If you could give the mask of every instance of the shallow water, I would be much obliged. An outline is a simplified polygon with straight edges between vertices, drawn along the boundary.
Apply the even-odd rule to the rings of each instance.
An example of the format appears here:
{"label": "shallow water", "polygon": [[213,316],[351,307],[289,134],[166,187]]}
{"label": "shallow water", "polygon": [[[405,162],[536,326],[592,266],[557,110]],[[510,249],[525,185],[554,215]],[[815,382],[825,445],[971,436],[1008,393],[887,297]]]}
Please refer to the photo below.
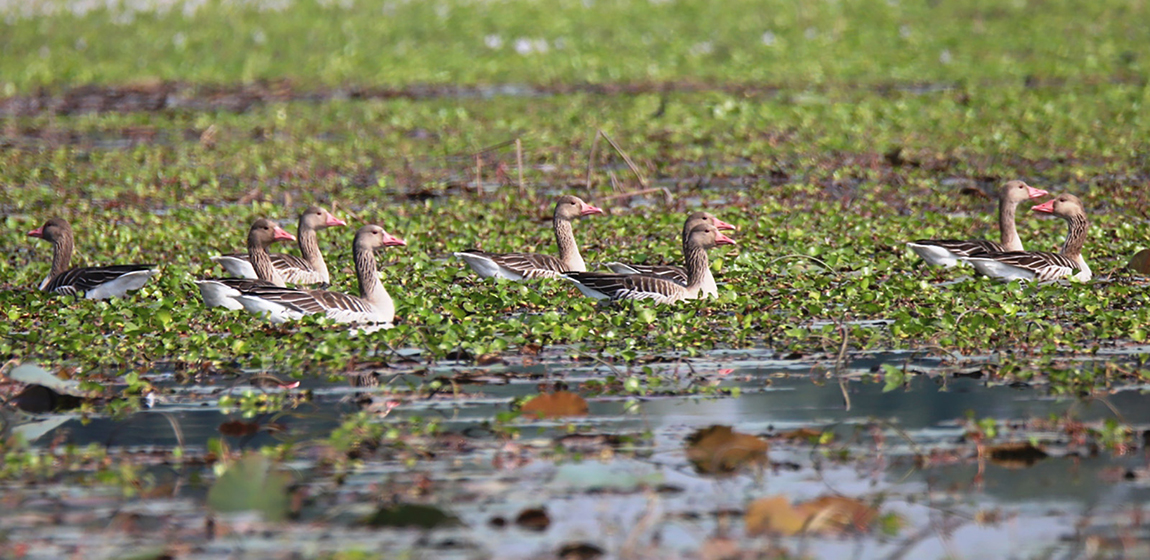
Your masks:
{"label": "shallow water", "polygon": [[[1139,431],[1150,425],[1150,413],[1138,386],[1093,400],[1048,397],[1033,389],[1004,386],[951,374],[977,370],[977,362],[955,365],[895,352],[864,355],[843,368],[844,387],[825,373],[834,366],[826,361],[785,360],[763,352],[719,351],[701,359],[649,364],[668,396],[609,395],[589,399],[590,415],[561,420],[517,421],[519,436],[510,439],[491,430],[491,421],[516,398],[536,393],[540,383],[562,381],[571,386],[628,372],[596,361],[572,361],[553,350],[540,361],[480,368],[464,364],[437,365],[419,376],[410,368],[373,372],[392,390],[435,376],[469,382],[431,397],[307,378],[291,392],[311,391],[312,401],[273,417],[283,431],[225,440],[235,449],[296,442],[289,466],[307,496],[298,521],[269,525],[247,516],[214,516],[231,532],[204,540],[206,487],[196,466],[166,465],[167,452],[182,439],[187,457],[201,457],[228,417],[215,405],[220,395],[285,389],[255,389],[241,379],[196,386],[178,385],[170,375],[156,374],[151,381],[170,390],[153,407],[122,420],[60,416],[62,423],[35,443],[107,444],[111,456],[135,457],[161,492],[126,499],[118,489],[82,484],[76,475],[37,488],[6,484],[6,500],[21,506],[0,512],[0,531],[36,544],[27,558],[48,558],[67,553],[113,557],[129,548],[195,541],[189,555],[313,553],[340,550],[410,550],[439,558],[550,558],[561,543],[590,543],[614,555],[648,558],[691,557],[721,535],[750,550],[770,542],[816,557],[1029,557],[1055,553],[1074,556],[1085,532],[1100,546],[1141,530],[1132,520],[1149,490],[1131,474],[1146,464],[1141,451],[1121,455],[1076,444],[1057,425],[1036,425],[1036,419],[1072,417],[1087,424],[1118,416]],[[742,512],[754,498],[778,494],[796,502],[830,494],[859,498],[903,519],[905,526],[892,536],[792,537],[769,541],[743,535]],[[414,457],[402,446],[369,456],[335,485],[316,441],[327,437],[349,414],[391,398],[400,404],[377,421],[386,425],[412,417],[438,421],[446,435],[425,440],[431,451]],[[686,457],[684,440],[697,429],[717,424],[771,439],[770,468],[721,477],[697,473]],[[459,518],[463,526],[426,531],[366,528],[359,521],[373,512],[381,496],[436,505]],[[977,447],[968,438],[968,417],[997,419],[999,441],[1038,441],[1050,456],[1032,463],[977,460]],[[887,392],[870,378],[881,363],[905,364],[918,374],[906,387]],[[836,438],[824,447],[773,437],[798,427],[833,432]],[[512,521],[527,507],[544,507],[551,521],[541,532],[515,527]],[[689,395],[690,386],[740,387],[738,398]],[[109,530],[109,523],[126,515],[132,527],[153,526],[163,531]],[[604,444],[606,435],[631,436],[632,443]],[[507,520],[507,528],[492,528],[494,518]],[[413,497],[414,484],[428,487]]]}

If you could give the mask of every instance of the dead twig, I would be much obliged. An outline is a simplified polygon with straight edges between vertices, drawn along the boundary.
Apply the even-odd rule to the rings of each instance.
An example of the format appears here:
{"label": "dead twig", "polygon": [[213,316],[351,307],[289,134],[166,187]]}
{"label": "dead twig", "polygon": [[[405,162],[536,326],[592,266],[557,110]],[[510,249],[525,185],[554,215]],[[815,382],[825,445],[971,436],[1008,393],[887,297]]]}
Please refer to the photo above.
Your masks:
{"label": "dead twig", "polygon": [[630,169],[635,175],[640,184],[644,188],[648,188],[649,184],[636,165],[626,152],[625,153],[613,139],[608,136],[600,129],[598,134],[602,136],[623,159]]}

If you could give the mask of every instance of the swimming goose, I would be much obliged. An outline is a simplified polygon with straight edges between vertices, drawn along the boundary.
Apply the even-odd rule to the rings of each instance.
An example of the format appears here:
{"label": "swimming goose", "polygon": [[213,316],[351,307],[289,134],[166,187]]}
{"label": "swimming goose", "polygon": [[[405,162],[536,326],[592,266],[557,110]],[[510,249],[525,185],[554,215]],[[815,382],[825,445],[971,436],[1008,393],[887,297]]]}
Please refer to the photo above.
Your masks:
{"label": "swimming goose", "polygon": [[986,240],[917,240],[906,245],[929,264],[950,267],[955,266],[961,258],[989,252],[1023,251],[1023,246],[1016,230],[1015,217],[1017,207],[1022,201],[1046,196],[1049,192],[1032,187],[1020,180],[1006,182],[999,192],[999,213],[1000,243]]}
{"label": "swimming goose", "polygon": [[976,267],[982,274],[1004,280],[1027,280],[1050,281],[1068,277],[1074,280],[1089,281],[1093,274],[1081,254],[1087,235],[1088,221],[1081,199],[1069,194],[1063,194],[1031,209],[1035,211],[1054,214],[1067,222],[1068,233],[1060,253],[1026,251],[1006,252],[983,254],[962,259]]}
{"label": "swimming goose", "polygon": [[482,278],[497,277],[515,280],[542,278],[555,278],[568,271],[586,271],[586,266],[581,256],[573,233],[571,221],[578,217],[603,213],[602,209],[588,204],[577,197],[568,195],[560,198],[556,204],[553,221],[553,227],[559,251],[559,258],[550,255],[531,253],[519,253],[497,254],[474,250],[453,253],[465,262]]}
{"label": "swimming goose", "polygon": [[31,231],[26,235],[50,242],[53,246],[53,259],[49,274],[39,285],[39,290],[66,295],[78,295],[83,292],[85,299],[102,299],[122,296],[129,291],[139,289],[152,277],[159,273],[154,264],[136,264],[69,268],[74,247],[74,233],[68,222],[61,218],[52,218],[38,228]]}
{"label": "swimming goose", "polygon": [[[688,284],[688,278],[687,271],[682,267],[674,265],[633,265],[616,262],[612,262],[605,265],[614,272],[620,274],[638,274],[666,279],[685,286]],[[686,242],[690,231],[700,224],[710,223],[720,230],[737,230],[736,226],[723,221],[708,212],[698,211],[689,215],[682,230],[681,241],[685,249]],[[717,296],[717,286],[709,266],[706,271],[701,292],[702,297],[710,297]]]}
{"label": "swimming goose", "polygon": [[219,278],[194,281],[199,289],[204,302],[209,307],[224,307],[231,310],[239,310],[244,308],[237,298],[245,291],[262,285],[283,287],[285,283],[283,278],[275,268],[267,249],[274,242],[280,240],[295,240],[295,237],[271,221],[263,218],[255,220],[249,230],[247,244],[249,261],[258,279],[236,278]]}
{"label": "swimming goose", "polygon": [[236,298],[249,312],[268,315],[269,319],[277,323],[294,320],[308,314],[323,314],[340,323],[374,324],[389,326],[394,321],[395,310],[393,301],[380,281],[374,253],[374,248],[407,245],[404,240],[388,233],[377,225],[365,225],[358,230],[354,239],[353,254],[360,291],[359,297],[333,291],[293,289],[262,285],[244,291]]}
{"label": "swimming goose", "polygon": [[586,272],[569,272],[563,276],[572,281],[584,295],[597,299],[620,300],[624,299],[651,300],[657,303],[673,303],[681,300],[698,298],[703,287],[705,272],[709,267],[706,251],[718,245],[736,244],[734,240],[719,232],[715,225],[704,223],[691,230],[684,248],[684,254],[689,281],[686,286],[661,278],[636,274],[617,274]]}
{"label": "swimming goose", "polygon": [[[298,244],[302,257],[283,253],[274,253],[270,255],[272,265],[287,283],[304,285],[313,284],[330,285],[330,275],[318,243],[317,230],[337,226],[345,226],[346,222],[336,217],[325,209],[313,206],[307,209],[300,215],[298,223]],[[221,265],[229,274],[240,278],[259,279],[247,253],[234,253],[226,255],[213,256],[211,260]]]}

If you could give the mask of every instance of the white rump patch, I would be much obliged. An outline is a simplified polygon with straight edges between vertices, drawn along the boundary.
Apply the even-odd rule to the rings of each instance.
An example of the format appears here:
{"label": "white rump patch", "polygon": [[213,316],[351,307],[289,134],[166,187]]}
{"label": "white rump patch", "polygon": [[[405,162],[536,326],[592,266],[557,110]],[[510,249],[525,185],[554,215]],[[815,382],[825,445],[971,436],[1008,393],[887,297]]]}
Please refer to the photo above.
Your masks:
{"label": "white rump patch", "polygon": [[221,265],[228,273],[235,277],[240,278],[257,279],[258,277],[250,261],[244,259],[231,256],[222,255],[209,258],[214,262]]}
{"label": "white rump patch", "polygon": [[151,277],[159,274],[159,270],[155,269],[147,269],[126,273],[113,280],[102,283],[85,293],[85,299],[104,299],[114,297],[121,297],[129,291],[140,289]]}
{"label": "white rump patch", "polygon": [[457,252],[453,254],[464,261],[478,275],[483,278],[492,278],[490,277],[503,278],[515,281],[519,281],[523,279],[522,275],[514,271],[499,265],[489,257],[471,253]]}
{"label": "white rump patch", "polygon": [[953,253],[944,247],[908,242],[906,245],[914,252],[929,264],[937,266],[952,267],[957,265],[962,257]]}

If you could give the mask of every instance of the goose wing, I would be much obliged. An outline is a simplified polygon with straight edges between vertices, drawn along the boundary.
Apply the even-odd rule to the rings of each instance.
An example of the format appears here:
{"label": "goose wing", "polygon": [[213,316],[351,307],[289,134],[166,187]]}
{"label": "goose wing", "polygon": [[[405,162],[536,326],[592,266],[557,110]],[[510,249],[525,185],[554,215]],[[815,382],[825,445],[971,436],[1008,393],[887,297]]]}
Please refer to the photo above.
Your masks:
{"label": "goose wing", "polygon": [[41,288],[45,291],[59,293],[65,295],[72,295],[92,290],[106,283],[112,282],[128,274],[154,270],[155,264],[131,264],[129,265],[118,265],[87,267],[80,267],[69,269],[53,278]]}
{"label": "goose wing", "polygon": [[516,273],[527,279],[544,278],[554,278],[559,276],[567,270],[559,259],[550,255],[531,253],[516,253],[496,254],[473,250],[468,250],[461,253],[486,258],[498,265]]}
{"label": "goose wing", "polygon": [[660,303],[670,303],[688,297],[685,287],[665,279],[637,274],[616,274],[589,272],[570,272],[563,276],[574,282],[584,294],[600,299],[622,300],[626,299],[639,300],[650,300]]}
{"label": "goose wing", "polygon": [[681,285],[686,286],[688,281],[688,276],[686,270],[682,267],[671,265],[641,265],[612,262],[605,265],[617,274],[635,274],[655,277],[674,282]]}
{"label": "goose wing", "polygon": [[985,240],[955,240],[944,239],[940,240],[917,240],[912,243],[920,245],[939,247],[945,249],[957,257],[965,257],[979,255],[985,253],[997,253],[1004,252],[1005,248],[1001,244],[997,242]]}

